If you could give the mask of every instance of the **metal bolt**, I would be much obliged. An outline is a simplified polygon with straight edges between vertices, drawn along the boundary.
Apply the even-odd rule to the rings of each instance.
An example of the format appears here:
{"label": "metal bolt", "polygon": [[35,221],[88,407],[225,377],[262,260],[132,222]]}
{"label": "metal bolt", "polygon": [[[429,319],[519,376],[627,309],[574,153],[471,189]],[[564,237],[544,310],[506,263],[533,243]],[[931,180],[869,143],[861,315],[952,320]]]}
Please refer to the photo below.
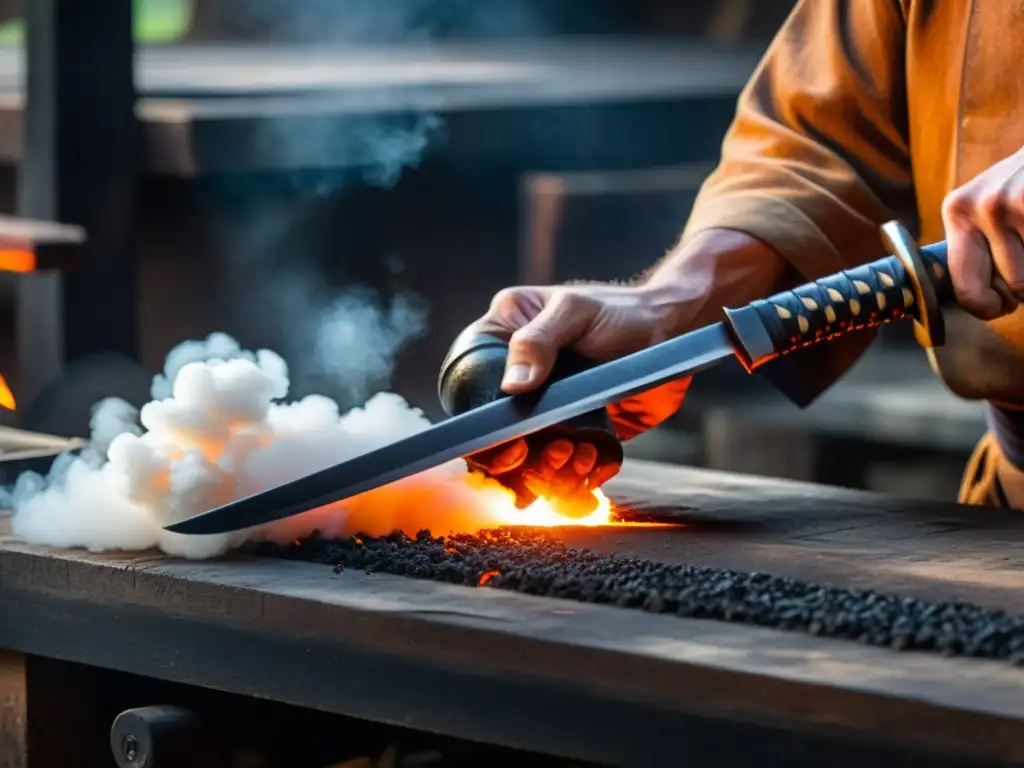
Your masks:
{"label": "metal bolt", "polygon": [[130,762],[135,762],[138,756],[138,740],[132,735],[128,735],[123,738],[122,747],[125,758]]}

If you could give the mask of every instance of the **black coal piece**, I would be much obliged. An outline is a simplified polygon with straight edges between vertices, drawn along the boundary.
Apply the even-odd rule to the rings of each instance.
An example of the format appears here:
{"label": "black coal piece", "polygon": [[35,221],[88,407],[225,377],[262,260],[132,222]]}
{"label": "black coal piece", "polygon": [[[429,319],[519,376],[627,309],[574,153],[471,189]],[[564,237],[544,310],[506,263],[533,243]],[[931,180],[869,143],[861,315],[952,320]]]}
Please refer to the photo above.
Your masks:
{"label": "black coal piece", "polygon": [[253,547],[254,554],[331,565],[337,570],[358,569],[463,585],[513,590],[528,594],[612,605],[686,617],[722,620],[797,631],[895,649],[938,652],[945,655],[1001,659],[1024,665],[1024,618],[964,603],[940,603],[867,591],[854,591],[765,574],[672,564],[567,547],[552,533],[537,529],[501,528],[470,535],[434,536],[425,529],[412,538],[399,531],[383,537],[355,536],[345,539],[326,539],[317,534],[289,545],[262,543]]}

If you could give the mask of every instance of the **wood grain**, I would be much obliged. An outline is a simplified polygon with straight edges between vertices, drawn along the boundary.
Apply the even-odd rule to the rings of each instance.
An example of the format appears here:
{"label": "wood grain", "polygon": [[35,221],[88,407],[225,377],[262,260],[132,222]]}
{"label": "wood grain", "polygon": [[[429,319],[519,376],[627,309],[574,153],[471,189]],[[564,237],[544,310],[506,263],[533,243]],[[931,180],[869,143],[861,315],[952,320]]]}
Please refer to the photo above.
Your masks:
{"label": "wood grain", "polygon": [[[628,747],[611,723],[628,721],[634,743],[645,733],[653,744],[690,722],[695,745],[713,731],[704,721],[741,723],[890,744],[915,744],[975,759],[1024,760],[1024,673],[1004,664],[897,653],[797,634],[375,575],[341,573],[310,564],[235,558],[193,564],[149,553],[113,555],[44,551],[5,538],[0,541],[0,647],[385,721],[401,711],[403,724],[457,735],[480,734],[518,717],[516,738],[490,733],[497,743],[561,749],[581,758]],[[824,581],[904,589],[924,594],[969,593],[995,604],[1020,605],[1021,525],[1012,513],[915,504],[864,494],[634,462],[611,488],[616,497],[687,522],[681,530],[565,530],[568,542],[653,557],[819,577]],[[535,696],[590,715],[581,722],[515,715]]]}
{"label": "wood grain", "polygon": [[869,589],[936,600],[963,600],[1016,613],[1024,613],[1024,516],[1021,512],[898,499],[877,494],[786,481],[635,462],[609,486],[609,493],[619,502],[687,525],[676,531],[565,529],[566,543],[660,560],[770,573],[850,588]]}

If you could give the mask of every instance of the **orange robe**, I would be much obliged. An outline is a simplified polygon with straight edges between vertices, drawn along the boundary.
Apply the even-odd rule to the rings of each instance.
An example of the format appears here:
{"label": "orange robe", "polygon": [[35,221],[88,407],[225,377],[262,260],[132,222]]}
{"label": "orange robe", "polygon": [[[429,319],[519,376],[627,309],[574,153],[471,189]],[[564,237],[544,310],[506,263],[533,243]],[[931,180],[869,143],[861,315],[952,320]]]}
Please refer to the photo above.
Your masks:
{"label": "orange robe", "polygon": [[[709,228],[740,229],[773,247],[806,278],[815,278],[883,255],[878,225],[895,217],[910,225],[923,243],[942,239],[941,203],[948,192],[1024,146],[1024,51],[1015,44],[1024,33],[1024,0],[800,0],[766,53],[739,100],[736,117],[726,137],[720,165],[703,186],[684,235],[684,241]],[[1024,406],[1024,306],[1011,316],[987,323],[955,311],[948,316],[947,345],[934,351],[932,363],[946,384],[960,396]],[[836,372],[853,360],[871,339],[863,337],[838,344],[828,354],[843,359]]]}

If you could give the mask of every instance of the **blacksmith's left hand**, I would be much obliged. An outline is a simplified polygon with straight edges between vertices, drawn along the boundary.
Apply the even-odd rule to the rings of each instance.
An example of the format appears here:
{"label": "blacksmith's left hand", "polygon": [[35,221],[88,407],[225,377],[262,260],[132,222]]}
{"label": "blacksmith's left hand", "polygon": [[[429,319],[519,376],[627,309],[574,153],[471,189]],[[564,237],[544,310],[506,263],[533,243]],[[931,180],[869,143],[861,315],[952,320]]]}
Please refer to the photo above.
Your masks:
{"label": "blacksmith's left hand", "polygon": [[1024,299],[1024,148],[949,194],[944,201],[942,213],[949,250],[950,277],[960,306],[969,313],[983,320],[991,320],[1013,312]]}

